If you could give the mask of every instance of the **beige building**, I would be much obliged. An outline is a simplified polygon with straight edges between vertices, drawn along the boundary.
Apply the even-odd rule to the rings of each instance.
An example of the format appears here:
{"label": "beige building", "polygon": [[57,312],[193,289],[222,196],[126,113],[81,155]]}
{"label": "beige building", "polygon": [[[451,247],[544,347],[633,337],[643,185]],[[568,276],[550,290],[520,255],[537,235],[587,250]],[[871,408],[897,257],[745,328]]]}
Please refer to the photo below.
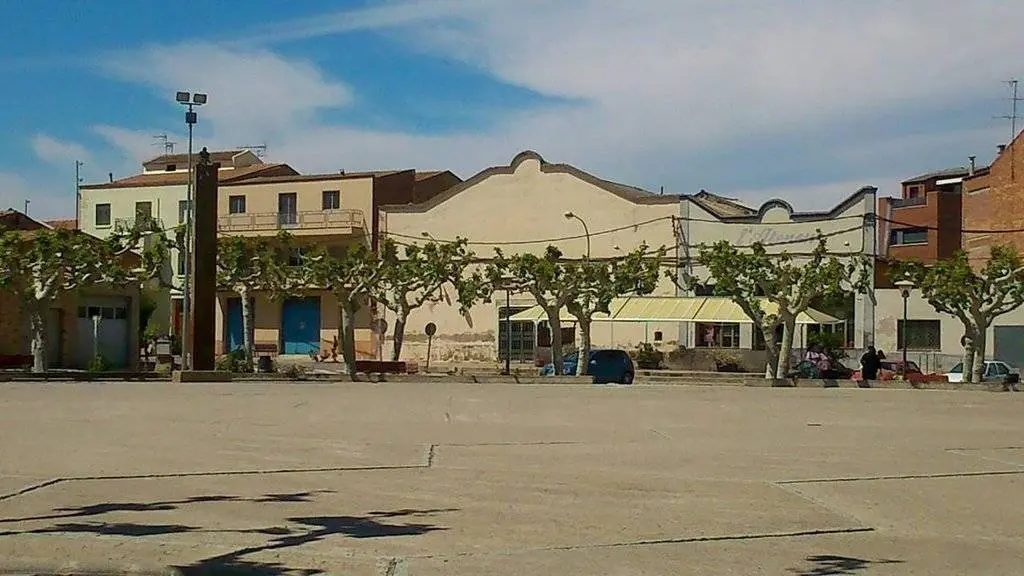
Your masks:
{"label": "beige building", "polygon": [[[509,165],[489,168],[430,200],[419,204],[384,206],[381,232],[401,242],[421,242],[428,237],[443,240],[465,237],[479,257],[489,257],[497,247],[507,253],[542,251],[551,243],[572,258],[588,253],[595,258],[615,257],[644,243],[652,247],[667,246],[670,258],[687,263],[699,244],[725,239],[742,246],[761,240],[773,251],[810,252],[819,230],[828,236],[829,250],[839,254],[874,253],[873,237],[874,188],[863,188],[829,212],[797,213],[783,201],[772,201],[757,209],[705,192],[693,195],[654,194],[638,188],[604,180],[572,166],[548,163],[535,152],[522,152]],[[527,293],[510,296],[511,328],[507,329],[504,292],[488,304],[476,304],[467,322],[454,307],[443,304],[423,307],[412,314],[403,357],[423,360],[427,341],[422,329],[429,321],[438,325],[432,358],[439,361],[493,360],[506,350],[505,331],[511,334],[512,361],[529,363],[543,355],[550,338],[541,316],[526,320],[536,303]],[[717,322],[711,317],[704,322],[643,321],[594,323],[593,339],[596,346],[632,347],[646,341],[665,346],[748,348],[757,346],[749,322]],[[858,347],[871,338],[871,299],[860,296],[855,304],[857,320],[851,322],[851,338]],[[652,296],[679,296],[676,285],[665,277]],[[562,327],[570,343],[577,336],[571,325]],[[690,269],[700,278],[701,269]]]}
{"label": "beige building", "polygon": [[[449,171],[418,172],[414,170],[399,170],[302,175],[285,163],[265,163],[250,150],[212,152],[210,161],[219,163],[218,234],[274,237],[282,230],[294,235],[297,245],[315,245],[340,250],[352,243],[365,243],[376,248],[379,235],[379,205],[427,200],[461,180]],[[99,236],[108,235],[120,220],[128,224],[139,218],[154,218],[166,229],[184,224],[187,207],[188,160],[186,154],[163,155],[143,164],[143,173],[104,184],[82,186],[81,195],[81,229]],[[260,350],[269,353],[306,354],[328,345],[337,331],[340,316],[333,296],[316,290],[297,298],[273,300],[262,294],[255,296],[255,342]],[[220,294],[216,319],[217,351],[221,354],[241,345],[241,302],[230,293]],[[169,333],[180,334],[182,318],[181,290],[172,289],[167,295],[167,306],[153,315],[168,320]],[[371,314],[368,310],[362,315],[357,333],[357,348],[365,357],[376,353],[376,344],[369,330]],[[182,286],[186,263],[183,255],[175,251],[172,255],[174,286]]]}

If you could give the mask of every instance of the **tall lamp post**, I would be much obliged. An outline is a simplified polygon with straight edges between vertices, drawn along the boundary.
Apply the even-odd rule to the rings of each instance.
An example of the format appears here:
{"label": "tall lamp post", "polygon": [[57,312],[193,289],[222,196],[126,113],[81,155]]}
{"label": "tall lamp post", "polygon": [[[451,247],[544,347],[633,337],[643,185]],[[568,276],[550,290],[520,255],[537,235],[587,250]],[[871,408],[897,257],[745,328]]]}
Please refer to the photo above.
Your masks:
{"label": "tall lamp post", "polygon": [[903,301],[903,323],[902,336],[900,344],[902,348],[902,364],[901,371],[905,376],[907,367],[908,333],[908,301],[911,291],[915,285],[908,279],[904,279],[895,282],[894,284],[900,291]]}
{"label": "tall lamp post", "polygon": [[591,240],[590,236],[589,229],[586,222],[580,217],[571,211],[564,212],[564,217],[569,220],[575,219],[579,221],[583,226],[586,238],[586,244],[587,248],[586,255],[589,261],[591,254]]}
{"label": "tall lamp post", "polygon": [[512,284],[512,277],[502,277],[502,286],[506,293],[505,322],[506,341],[505,344],[505,363],[503,375],[511,375],[510,366],[512,349],[511,318],[512,316],[510,303],[510,299]]}
{"label": "tall lamp post", "polygon": [[188,129],[188,170],[185,221],[185,270],[183,292],[182,353],[182,369],[189,369],[191,365],[191,359],[187,353],[188,348],[189,324],[191,308],[191,265],[193,238],[193,128],[198,118],[194,108],[207,103],[207,95],[202,93],[191,93],[179,90],[176,94],[176,101],[187,108],[185,119]]}

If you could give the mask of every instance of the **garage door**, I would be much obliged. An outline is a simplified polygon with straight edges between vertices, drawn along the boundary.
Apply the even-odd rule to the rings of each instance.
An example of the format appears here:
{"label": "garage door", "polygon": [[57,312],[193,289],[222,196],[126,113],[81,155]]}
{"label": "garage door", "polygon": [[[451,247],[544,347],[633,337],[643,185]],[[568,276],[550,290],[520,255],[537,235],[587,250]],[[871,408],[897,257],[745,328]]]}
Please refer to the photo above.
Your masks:
{"label": "garage door", "polygon": [[[129,334],[128,309],[127,298],[113,298],[99,299],[93,298],[82,302],[78,309],[78,319],[75,357],[79,368],[87,367],[93,358],[97,343],[99,353],[104,357],[111,368],[118,369],[128,367]],[[98,330],[94,330],[94,317],[100,317]]]}
{"label": "garage door", "polygon": [[995,359],[1001,360],[1017,368],[1024,368],[1024,326],[996,326],[994,329],[994,349],[993,354]]}
{"label": "garage door", "polygon": [[231,298],[227,300],[226,323],[225,354],[244,347],[244,337],[242,307],[240,298]]}
{"label": "garage door", "polygon": [[281,327],[283,350],[283,354],[307,354],[320,349],[320,299],[317,297],[288,299],[283,302]]}

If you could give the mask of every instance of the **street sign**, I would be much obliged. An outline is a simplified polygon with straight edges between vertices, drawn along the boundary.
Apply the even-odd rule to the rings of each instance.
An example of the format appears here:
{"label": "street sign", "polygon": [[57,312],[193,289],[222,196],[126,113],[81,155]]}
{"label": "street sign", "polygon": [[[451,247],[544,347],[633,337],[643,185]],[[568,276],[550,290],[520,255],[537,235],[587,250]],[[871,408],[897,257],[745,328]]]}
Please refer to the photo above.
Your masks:
{"label": "street sign", "polygon": [[436,334],[436,326],[434,322],[430,322],[426,324],[424,331],[427,336],[431,337]]}

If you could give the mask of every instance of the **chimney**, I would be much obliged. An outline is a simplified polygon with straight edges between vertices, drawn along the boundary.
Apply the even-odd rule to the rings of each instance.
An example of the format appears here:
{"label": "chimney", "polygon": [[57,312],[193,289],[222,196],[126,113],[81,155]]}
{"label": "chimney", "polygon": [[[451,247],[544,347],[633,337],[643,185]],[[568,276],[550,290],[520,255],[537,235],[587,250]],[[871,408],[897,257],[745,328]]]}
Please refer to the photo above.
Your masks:
{"label": "chimney", "polygon": [[1004,152],[1007,146],[1005,144],[1001,144],[997,146],[997,150],[1000,155]]}
{"label": "chimney", "polygon": [[969,159],[969,171],[968,175],[973,176],[975,172],[976,168],[976,155],[972,155],[968,157]]}
{"label": "chimney", "polygon": [[112,172],[109,172],[108,175],[109,182],[111,183],[114,181],[113,174]]}

